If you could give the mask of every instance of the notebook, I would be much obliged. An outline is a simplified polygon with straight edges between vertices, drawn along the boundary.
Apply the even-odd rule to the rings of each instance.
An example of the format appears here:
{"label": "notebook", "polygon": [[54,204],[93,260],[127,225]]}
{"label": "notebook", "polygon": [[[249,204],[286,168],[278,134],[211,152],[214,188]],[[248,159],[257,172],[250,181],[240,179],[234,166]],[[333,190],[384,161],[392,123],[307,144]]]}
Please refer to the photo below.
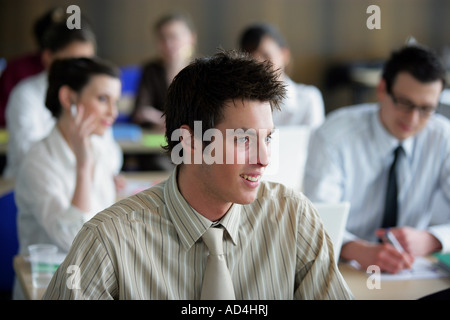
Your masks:
{"label": "notebook", "polygon": [[343,240],[346,224],[350,208],[350,202],[341,202],[339,203],[313,203],[318,212],[323,222],[325,228],[327,232],[330,237],[333,244],[336,262],[339,260],[340,251]]}

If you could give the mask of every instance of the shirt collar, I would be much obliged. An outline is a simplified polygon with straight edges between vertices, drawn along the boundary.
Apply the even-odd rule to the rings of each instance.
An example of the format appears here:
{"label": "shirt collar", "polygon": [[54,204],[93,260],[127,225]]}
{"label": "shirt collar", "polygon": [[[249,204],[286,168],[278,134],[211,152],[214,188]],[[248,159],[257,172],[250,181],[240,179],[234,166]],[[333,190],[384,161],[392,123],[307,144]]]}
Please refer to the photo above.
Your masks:
{"label": "shirt collar", "polygon": [[[189,250],[211,226],[213,222],[206,218],[191,207],[179,191],[177,183],[177,179],[178,167],[175,167],[164,188],[164,197],[166,200],[166,204],[168,211],[177,233],[186,250]],[[233,204],[225,216],[220,219],[219,222],[227,232],[235,245],[237,244],[238,229],[240,218],[240,205]]]}
{"label": "shirt collar", "polygon": [[234,244],[235,245],[237,244],[238,230],[239,229],[241,212],[242,205],[238,204],[233,204],[229,210],[219,222],[224,228],[228,233],[230,237]]}
{"label": "shirt collar", "polygon": [[415,137],[411,137],[402,141],[400,141],[396,138],[390,134],[381,122],[378,108],[376,112],[373,115],[373,120],[374,136],[379,147],[379,150],[382,155],[387,157],[392,153],[399,144],[401,144],[407,158],[410,159],[412,155],[414,145]]}
{"label": "shirt collar", "polygon": [[48,136],[49,142],[53,149],[59,154],[58,158],[63,159],[62,163],[66,164],[68,167],[72,167],[76,165],[76,159],[74,154],[67,143],[57,125],[56,123]]}

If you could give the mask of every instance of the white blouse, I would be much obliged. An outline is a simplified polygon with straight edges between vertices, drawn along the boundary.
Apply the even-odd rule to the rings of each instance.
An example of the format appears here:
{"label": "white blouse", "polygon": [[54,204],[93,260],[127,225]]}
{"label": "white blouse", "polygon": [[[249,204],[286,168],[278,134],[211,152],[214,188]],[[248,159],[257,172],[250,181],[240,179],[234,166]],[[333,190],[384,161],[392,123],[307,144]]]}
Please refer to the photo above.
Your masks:
{"label": "white blouse", "polygon": [[67,253],[73,240],[83,224],[91,218],[98,212],[113,204],[116,199],[116,191],[114,183],[114,175],[117,168],[111,158],[110,145],[102,143],[102,138],[98,136],[91,137],[95,160],[95,166],[91,196],[91,212],[83,212],[71,204],[76,182],[76,161],[75,156],[58,129],[55,125],[48,137],[35,144],[24,159],[17,176],[15,190],[15,198],[18,209],[18,234],[20,247],[19,252],[23,254],[27,252],[27,246],[36,243],[51,243],[58,246],[60,252]]}
{"label": "white blouse", "polygon": [[281,106],[281,111],[277,110],[274,110],[273,115],[273,121],[276,127],[298,125],[306,125],[315,128],[322,124],[325,118],[325,111],[324,102],[320,90],[315,86],[296,83],[286,75],[285,82],[287,93],[285,98]]}

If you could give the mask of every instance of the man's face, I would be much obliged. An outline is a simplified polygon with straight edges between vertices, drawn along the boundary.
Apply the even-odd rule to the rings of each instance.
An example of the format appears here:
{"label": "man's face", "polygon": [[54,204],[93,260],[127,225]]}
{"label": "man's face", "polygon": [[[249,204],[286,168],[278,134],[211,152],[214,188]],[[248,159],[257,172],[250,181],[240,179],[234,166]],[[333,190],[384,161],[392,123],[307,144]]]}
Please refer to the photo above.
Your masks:
{"label": "man's face", "polygon": [[442,82],[439,80],[427,83],[423,83],[414,78],[412,75],[406,72],[401,72],[396,77],[392,86],[390,95],[386,90],[386,86],[384,81],[381,82],[378,91],[378,95],[380,103],[380,118],[382,123],[389,133],[399,140],[403,140],[414,136],[420,132],[427,124],[429,116],[422,114],[417,108],[407,111],[404,106],[407,105],[413,105],[420,108],[424,108],[428,109],[437,107],[442,89]]}
{"label": "man's face", "polygon": [[[210,164],[202,163],[196,168],[199,177],[202,182],[201,188],[203,193],[212,203],[221,205],[234,203],[245,204],[253,202],[256,196],[262,174],[270,159],[270,140],[273,129],[272,112],[269,102],[252,101],[246,100],[238,100],[228,103],[224,110],[223,120],[214,127],[220,131],[223,138],[221,159],[223,164],[216,163]],[[227,134],[227,130],[236,133],[232,135]],[[230,160],[230,151],[234,156]]]}

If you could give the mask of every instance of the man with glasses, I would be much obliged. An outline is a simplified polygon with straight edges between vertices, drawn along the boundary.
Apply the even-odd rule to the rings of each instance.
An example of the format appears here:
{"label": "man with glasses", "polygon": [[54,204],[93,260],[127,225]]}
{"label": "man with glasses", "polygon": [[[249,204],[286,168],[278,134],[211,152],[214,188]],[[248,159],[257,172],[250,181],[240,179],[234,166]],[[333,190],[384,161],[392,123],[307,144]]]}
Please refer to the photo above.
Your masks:
{"label": "man with glasses", "polygon": [[437,113],[441,92],[445,86],[445,72],[436,55],[428,49],[417,46],[407,46],[393,53],[385,65],[377,91],[378,103],[359,105],[339,109],[328,115],[326,122],[312,135],[305,171],[304,192],[312,201],[321,202],[351,201],[351,207],[340,257],[347,260],[355,260],[365,269],[371,265],[378,265],[382,271],[394,273],[411,266],[415,257],[428,255],[438,251],[450,252],[450,121]]}

